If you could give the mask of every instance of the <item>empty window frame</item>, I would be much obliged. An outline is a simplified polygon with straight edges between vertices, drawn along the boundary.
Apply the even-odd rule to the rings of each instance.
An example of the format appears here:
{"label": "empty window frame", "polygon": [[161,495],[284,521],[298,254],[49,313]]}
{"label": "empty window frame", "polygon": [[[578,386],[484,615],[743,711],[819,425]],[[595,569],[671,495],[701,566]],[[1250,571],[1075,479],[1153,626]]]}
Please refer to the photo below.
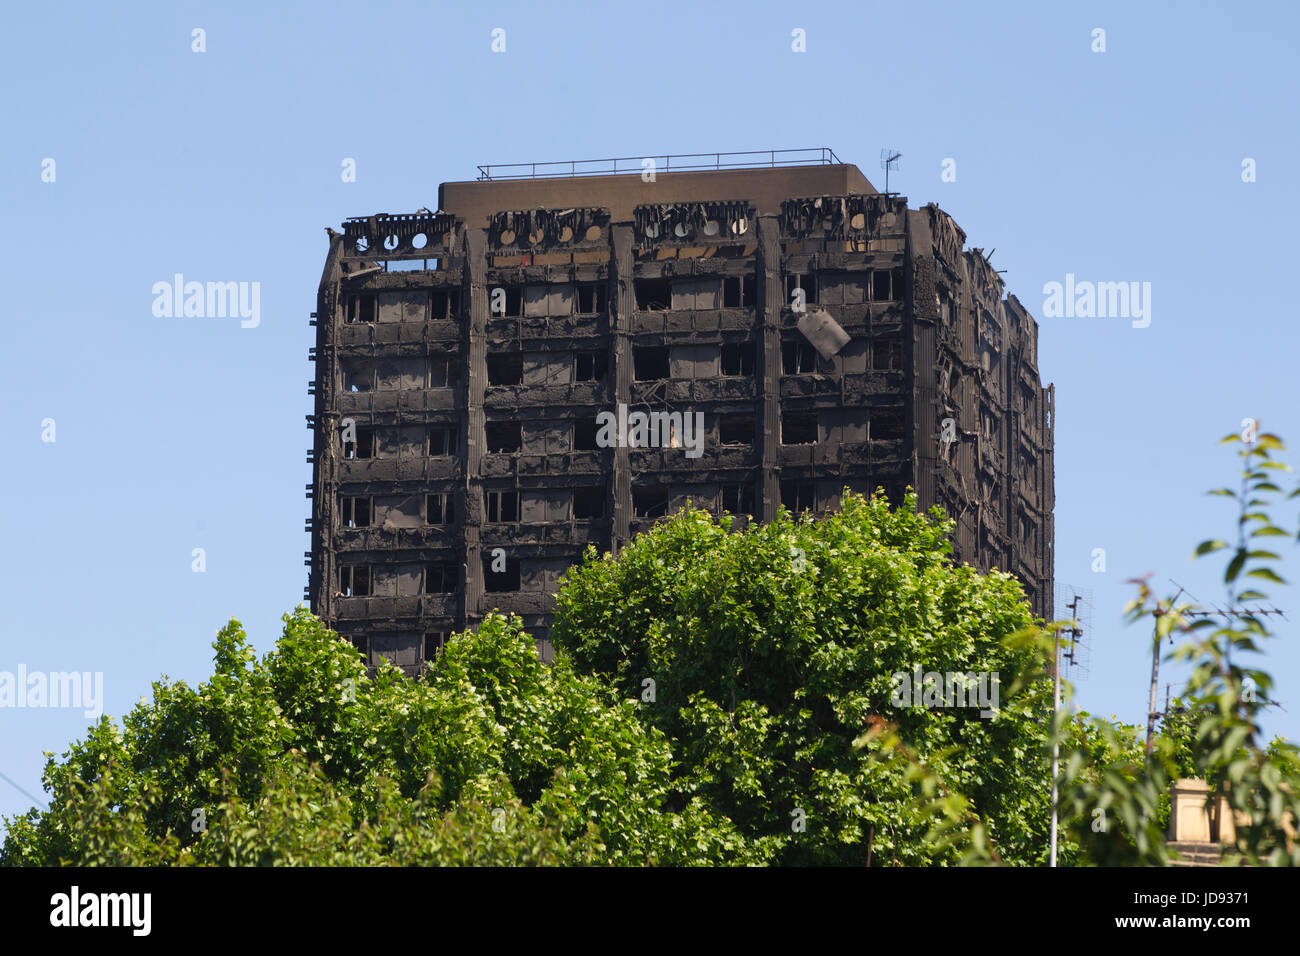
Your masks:
{"label": "empty window frame", "polygon": [[581,283],[577,285],[576,314],[597,314],[605,312],[607,308],[608,287],[605,283],[598,282],[594,283]]}
{"label": "empty window frame", "polygon": [[522,352],[491,354],[487,356],[488,386],[501,386],[520,385],[523,380],[523,369]]}
{"label": "empty window frame", "polygon": [[871,343],[871,361],[873,370],[896,370],[902,368],[902,341],[894,337],[873,339]]}
{"label": "empty window frame", "polygon": [[457,426],[453,424],[431,426],[429,430],[428,453],[430,457],[450,456],[458,453],[457,444]]}
{"label": "empty window frame", "polygon": [[521,423],[517,421],[491,421],[485,423],[486,450],[490,453],[515,453],[522,450],[522,432]]}
{"label": "empty window frame", "polygon": [[457,356],[435,355],[429,358],[428,375],[426,382],[426,387],[434,388],[454,386],[459,381],[460,364]]}
{"label": "empty window frame", "polygon": [[815,412],[784,412],[781,417],[781,443],[787,445],[804,444],[815,444],[818,440],[818,416]]}
{"label": "empty window frame", "polygon": [[452,495],[447,493],[426,494],[425,520],[427,525],[442,525],[450,523],[452,519]]}
{"label": "empty window frame", "polygon": [[[500,592],[519,591],[521,586],[520,563],[518,558],[496,558],[486,555],[483,559],[484,579],[484,590],[488,592]],[[501,570],[493,570],[494,566]]]}
{"label": "empty window frame", "polygon": [[732,446],[753,445],[756,431],[756,422],[754,414],[722,414],[719,419],[719,440],[721,445]]}
{"label": "empty window frame", "polygon": [[880,302],[901,300],[905,295],[903,271],[900,267],[890,270],[874,270],[871,275],[871,299],[875,302]]}
{"label": "empty window frame", "polygon": [[346,431],[344,432],[343,451],[344,460],[367,460],[375,457],[375,434],[372,426],[354,426],[355,441],[346,441]]}
{"label": "empty window frame", "polygon": [[755,357],[755,348],[753,343],[732,343],[721,345],[721,375],[726,376],[741,376],[752,377],[754,373]]}
{"label": "empty window frame", "polygon": [[904,438],[904,411],[901,406],[895,407],[874,407],[869,410],[869,440],[895,440]]}
{"label": "empty window frame", "polygon": [[517,523],[519,519],[519,497],[517,491],[495,490],[484,490],[486,521],[490,523]]}
{"label": "empty window frame", "polygon": [[660,380],[670,378],[669,348],[658,346],[640,346],[633,349],[634,378],[638,381]]}
{"label": "empty window frame", "polygon": [[372,294],[351,294],[347,296],[346,319],[347,323],[370,323],[375,321],[376,309],[376,296]]}
{"label": "empty window frame", "polygon": [[450,638],[451,634],[450,630],[440,630],[436,631],[425,632],[423,639],[423,660],[427,662],[433,660],[442,652]]}
{"label": "empty window frame", "polygon": [[667,512],[668,503],[670,499],[670,489],[665,486],[642,486],[632,488],[633,505],[634,515],[639,518],[656,518],[663,517]]}
{"label": "empty window frame", "polygon": [[343,565],[338,568],[339,580],[339,594],[344,597],[352,597],[369,596],[372,592],[372,579],[371,568],[366,565]]}
{"label": "empty window frame", "polygon": [[757,305],[756,292],[756,284],[753,275],[725,277],[723,281],[723,308],[753,308]]}
{"label": "empty window frame", "polygon": [[491,317],[520,317],[523,313],[523,289],[519,286],[493,286],[488,289],[489,313]]}
{"label": "empty window frame", "polygon": [[796,302],[795,289],[802,289],[804,294],[803,298],[805,305],[817,304],[817,289],[815,276],[809,274],[804,275],[786,275],[786,306],[792,306]]}
{"label": "empty window frame", "polygon": [[801,339],[784,342],[782,350],[783,366],[783,373],[789,375],[810,373],[815,371],[817,366],[817,353],[810,343],[805,340]]}
{"label": "empty window frame", "polygon": [[423,592],[427,594],[452,593],[458,589],[459,583],[459,566],[453,562],[431,562],[425,566]]}
{"label": "empty window frame", "polygon": [[573,439],[572,446],[573,450],[594,450],[598,449],[597,439],[599,430],[595,419],[580,419],[573,422]]}
{"label": "empty window frame", "polygon": [[341,496],[339,498],[339,519],[340,527],[347,528],[361,528],[370,526],[372,519],[372,499],[368,496]]}
{"label": "empty window frame", "polygon": [[578,382],[593,381],[600,381],[604,380],[608,359],[607,354],[603,352],[577,352],[575,356],[575,363],[574,380]]}
{"label": "empty window frame", "polygon": [[734,515],[753,515],[755,510],[755,487],[753,482],[723,484],[721,488],[721,502],[722,510]]}
{"label": "empty window frame", "polygon": [[349,643],[358,651],[363,661],[368,664],[369,656],[368,638],[364,635],[353,635],[348,638]]}
{"label": "empty window frame", "polygon": [[460,291],[458,288],[433,288],[431,292],[431,318],[436,320],[443,319],[456,319],[459,313]]}
{"label": "empty window frame", "polygon": [[634,279],[635,300],[637,310],[642,311],[657,310],[661,311],[670,309],[672,298],[671,280],[656,278]]}
{"label": "empty window frame", "polygon": [[805,510],[816,510],[815,482],[811,480],[787,479],[780,482],[781,494],[781,503],[790,512],[797,515]]}
{"label": "empty window frame", "polygon": [[573,506],[572,511],[574,519],[584,520],[604,517],[605,512],[606,490],[603,486],[577,487],[573,491]]}
{"label": "empty window frame", "polygon": [[340,369],[343,391],[353,393],[374,391],[375,387],[376,370],[373,362],[340,359]]}

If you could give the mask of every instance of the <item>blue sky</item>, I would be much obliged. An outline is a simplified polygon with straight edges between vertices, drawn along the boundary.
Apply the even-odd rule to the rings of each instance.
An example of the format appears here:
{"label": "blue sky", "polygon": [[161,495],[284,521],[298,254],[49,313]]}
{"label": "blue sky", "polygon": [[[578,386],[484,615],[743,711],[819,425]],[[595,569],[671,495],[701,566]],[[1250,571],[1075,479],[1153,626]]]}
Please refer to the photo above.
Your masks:
{"label": "blue sky", "polygon": [[[1296,311],[1291,299],[1299,144],[1294,5],[921,3],[375,4],[27,4],[10,12],[0,36],[0,71],[10,92],[0,109],[0,277],[7,292],[9,400],[0,421],[10,533],[0,556],[0,671],[103,671],[105,711],[120,718],[162,673],[194,683],[210,673],[210,640],[231,615],[243,621],[259,651],[269,649],[306,583],[308,350],[327,227],[353,215],[435,208],[439,182],[475,178],[477,164],[829,145],[879,185],[882,147],[904,153],[890,184],[915,206],[937,201],[1005,272],[1008,288],[1040,318],[1042,377],[1056,384],[1057,580],[1092,590],[1091,669],[1078,688],[1085,709],[1142,723],[1149,677],[1149,629],[1124,627],[1125,578],[1150,572],[1165,591],[1171,577],[1207,603],[1221,599],[1220,563],[1188,559],[1198,539],[1233,534],[1232,504],[1204,493],[1234,480],[1236,459],[1216,442],[1249,415],[1300,446],[1295,387]],[[0,709],[0,774],[39,797],[43,750],[62,751],[90,722],[77,710]],[[1151,282],[1151,325],[1138,330],[1125,318],[1043,319],[1043,286],[1070,273],[1083,280]],[[260,321],[154,317],[151,287],[179,272],[194,280],[260,282]],[[1275,600],[1290,612],[1267,656],[1283,706],[1270,712],[1268,731],[1300,739],[1300,605],[1288,587]],[[0,815],[31,805],[13,784],[0,779]],[[506,30],[506,52],[491,52],[491,30]],[[357,182],[341,181],[343,159],[356,160]],[[191,51],[193,29],[206,30],[206,53]],[[206,550],[206,572],[191,571],[193,548]],[[1242,182],[1243,159],[1255,159],[1257,182]],[[940,179],[944,159],[956,160],[957,182]],[[1093,572],[1093,548],[1106,549],[1106,572]],[[794,29],[806,31],[806,53],[791,51]],[[1094,28],[1106,30],[1106,52],[1092,52]],[[55,442],[42,441],[43,420],[55,419]],[[42,181],[44,159],[54,159],[54,182]],[[1277,515],[1294,528],[1293,503]]]}

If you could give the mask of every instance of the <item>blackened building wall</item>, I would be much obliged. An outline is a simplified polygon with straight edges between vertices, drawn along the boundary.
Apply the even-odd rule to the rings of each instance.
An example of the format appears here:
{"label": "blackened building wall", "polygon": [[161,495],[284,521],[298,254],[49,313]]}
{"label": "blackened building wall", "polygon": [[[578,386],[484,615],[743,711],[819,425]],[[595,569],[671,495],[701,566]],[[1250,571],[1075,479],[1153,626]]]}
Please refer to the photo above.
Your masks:
{"label": "blackened building wall", "polygon": [[[924,507],[939,503],[956,521],[956,559],[1018,574],[1038,615],[1050,617],[1053,588],[1053,388],[1039,383],[1036,323],[948,215],[933,204],[911,211],[903,197],[879,194],[853,165],[838,165],[670,174],[445,183],[438,212],[353,218],[331,236],[315,314],[312,516],[308,595],[313,610],[366,654],[417,671],[450,632],[475,624],[492,607],[521,614],[547,657],[546,627],[559,578],[589,543],[609,551],[686,502],[770,521],[781,503],[792,510],[833,508],[843,487],[866,493],[881,485],[896,501],[910,484]],[[704,413],[705,441],[697,458],[684,447],[599,447],[595,417],[622,405],[632,411]]]}

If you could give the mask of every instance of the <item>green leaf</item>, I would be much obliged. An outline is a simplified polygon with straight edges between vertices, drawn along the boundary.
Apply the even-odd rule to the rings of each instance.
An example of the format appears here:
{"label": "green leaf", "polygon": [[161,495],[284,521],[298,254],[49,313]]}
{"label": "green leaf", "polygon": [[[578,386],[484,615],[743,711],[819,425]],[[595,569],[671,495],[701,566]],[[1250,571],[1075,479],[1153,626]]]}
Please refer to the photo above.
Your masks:
{"label": "green leaf", "polygon": [[1286,581],[1269,568],[1259,568],[1248,571],[1246,577],[1256,577],[1264,579],[1280,584],[1286,584]]}

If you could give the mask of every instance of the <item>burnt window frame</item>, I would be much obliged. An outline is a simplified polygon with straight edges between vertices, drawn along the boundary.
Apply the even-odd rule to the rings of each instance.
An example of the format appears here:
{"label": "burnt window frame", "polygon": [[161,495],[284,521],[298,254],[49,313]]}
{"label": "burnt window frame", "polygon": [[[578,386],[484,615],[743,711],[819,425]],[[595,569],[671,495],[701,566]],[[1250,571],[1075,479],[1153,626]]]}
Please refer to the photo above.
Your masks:
{"label": "burnt window frame", "polygon": [[[892,441],[901,440],[906,437],[906,411],[904,405],[891,405],[871,406],[868,410],[868,441]],[[892,431],[892,426],[896,421],[897,427],[897,434],[878,434],[878,429],[882,431]]]}
{"label": "burnt window frame", "polygon": [[[574,293],[574,315],[599,315],[608,311],[608,286],[606,282],[581,282],[575,284]],[[590,309],[583,307],[590,304]],[[584,303],[585,298],[590,300]]]}
{"label": "burnt window frame", "polygon": [[489,420],[484,422],[484,451],[488,454],[519,454],[523,452],[524,445],[522,431],[522,422],[515,420]]}
{"label": "burnt window frame", "polygon": [[[436,423],[428,426],[426,434],[426,457],[434,458],[439,457],[453,457],[459,454],[458,443],[458,425],[454,423]],[[435,435],[440,436],[440,440],[435,440]]]}
{"label": "burnt window frame", "polygon": [[[454,561],[426,561],[422,572],[421,593],[425,595],[454,593],[459,589],[460,583],[459,565]],[[436,583],[437,589],[433,588]]]}
{"label": "burnt window frame", "polygon": [[[753,480],[743,482],[726,482],[721,484],[719,501],[721,510],[732,515],[746,515],[753,516],[756,512],[757,497]],[[734,502],[728,499],[734,497]]]}
{"label": "burnt window frame", "polygon": [[668,277],[633,277],[633,291],[635,310],[644,312],[649,311],[668,311],[672,310],[673,280]]}
{"label": "burnt window frame", "polygon": [[[339,358],[339,371],[340,391],[344,394],[362,394],[377,391],[377,364],[374,360],[362,359]],[[365,382],[364,388],[356,383],[358,378],[363,378]],[[359,375],[360,372],[369,372],[366,376]]]}
{"label": "burnt window frame", "polygon": [[[871,339],[870,370],[875,371],[898,371],[903,369],[903,342],[900,336],[882,336]],[[887,364],[879,364],[879,358],[882,354]]]}
{"label": "burnt window frame", "polygon": [[374,590],[374,576],[372,566],[367,564],[340,564],[338,568],[338,592],[341,597],[348,598],[373,596]]}
{"label": "burnt window frame", "polygon": [[[816,410],[782,411],[780,426],[781,430],[780,439],[780,445],[785,446],[815,445],[820,441],[821,427],[820,416]],[[808,427],[809,419],[812,426],[812,440],[787,440],[787,432],[791,425],[796,426],[793,430],[796,434]]]}
{"label": "burnt window frame", "polygon": [[[574,383],[583,382],[604,382],[608,364],[608,352],[585,350],[574,351],[573,379]],[[586,371],[590,373],[584,376],[584,364],[591,366]]]}
{"label": "burnt window frame", "polygon": [[[483,555],[484,593],[516,593],[522,590],[522,575],[521,560],[517,557],[506,556],[506,567],[504,571],[497,572],[490,569],[493,561],[490,548],[487,553]],[[513,586],[498,587],[502,582],[503,577],[507,586],[513,582]]]}
{"label": "burnt window frame", "polygon": [[785,276],[785,286],[786,292],[783,305],[787,309],[791,309],[791,302],[795,288],[801,288],[805,290],[804,305],[818,305],[816,273],[792,273]]}
{"label": "burnt window frame", "polygon": [[[752,412],[742,412],[738,413],[726,413],[718,415],[718,441],[720,447],[753,447],[755,443],[757,434],[757,416]],[[738,427],[740,420],[748,420],[748,440],[727,440],[727,431]]]}
{"label": "burnt window frame", "polygon": [[[487,286],[488,319],[515,318],[522,318],[525,298],[524,285],[518,284],[492,283]],[[493,293],[498,289],[502,289],[505,294],[504,311],[500,313],[493,311],[492,306]]]}
{"label": "burnt window frame", "polygon": [[[780,504],[791,514],[796,516],[808,511],[817,512],[817,495],[816,480],[809,478],[789,478],[780,480]],[[793,498],[793,505],[789,502]]]}
{"label": "burnt window frame", "polygon": [[818,366],[818,354],[812,344],[802,337],[788,339],[782,343],[782,375],[802,375],[816,373]]}
{"label": "burnt window frame", "polygon": [[523,384],[523,353],[518,351],[489,353],[486,357],[486,385],[490,388],[519,386]]}
{"label": "burnt window frame", "polygon": [[[673,498],[672,487],[664,484],[646,485],[634,485],[632,489],[632,510],[634,518],[642,520],[656,520],[667,515],[669,506]],[[662,494],[662,500],[652,504],[647,508],[643,508],[647,494],[657,498]]]}
{"label": "burnt window frame", "polygon": [[[570,445],[572,451],[599,451],[600,447],[598,439],[601,428],[596,418],[589,419],[581,418],[572,420],[573,427]],[[579,444],[580,436],[585,436],[590,428],[591,443],[589,446],[585,444]]]}
{"label": "burnt window frame", "polygon": [[[600,520],[606,517],[608,492],[604,486],[578,486],[572,489],[571,513],[573,520]],[[599,502],[599,511],[589,514],[579,514],[579,500],[587,501],[592,500]]]}
{"label": "burnt window frame", "polygon": [[344,324],[374,324],[377,320],[377,293],[349,293],[346,302],[344,320]]}
{"label": "burnt window frame", "polygon": [[[442,286],[432,288],[430,298],[430,316],[432,320],[454,320],[459,317],[460,309],[460,288],[453,286]],[[441,311],[436,307],[440,301],[444,307]]]}
{"label": "burnt window frame", "polygon": [[[638,346],[634,345],[632,350],[633,366],[633,381],[643,382],[662,381],[671,379],[671,350],[670,346],[648,345]],[[662,353],[662,365],[663,375],[652,376],[648,375],[643,377],[640,373],[643,369],[647,372],[658,371],[660,367],[658,359],[659,353]],[[644,367],[652,362],[654,358],[652,369]]]}
{"label": "burnt window frame", "polygon": [[[373,527],[375,519],[373,501],[373,495],[352,495],[340,493],[338,497],[338,528],[343,529],[357,529]],[[365,502],[366,521],[360,523],[356,517],[356,506],[358,502]]]}
{"label": "burnt window frame", "polygon": [[377,438],[375,425],[359,425],[354,422],[354,430],[355,442],[347,442],[340,433],[341,453],[342,460],[353,461],[374,460],[378,458],[377,451]]}
{"label": "burnt window frame", "polygon": [[[436,354],[429,356],[426,371],[425,388],[454,388],[460,383],[460,364],[458,355]],[[441,382],[436,381],[439,376],[435,375],[435,369],[442,369]]]}
{"label": "burnt window frame", "polygon": [[[732,343],[723,343],[720,352],[720,377],[753,377],[755,373],[757,350],[755,343],[751,341]],[[739,370],[729,371],[729,367]]]}
{"label": "burnt window frame", "polygon": [[445,649],[455,632],[450,626],[445,629],[429,631],[423,633],[422,645],[423,661],[427,663],[437,658]]}
{"label": "burnt window frame", "polygon": [[484,488],[483,492],[484,524],[517,524],[521,522],[521,512],[519,492],[517,489],[500,488]]}
{"label": "burnt window frame", "polygon": [[[453,514],[454,502],[452,492],[433,492],[425,494],[425,503],[424,522],[426,526],[443,526],[453,523]],[[432,520],[434,499],[438,499],[439,505],[437,512],[441,520],[436,521]]]}

